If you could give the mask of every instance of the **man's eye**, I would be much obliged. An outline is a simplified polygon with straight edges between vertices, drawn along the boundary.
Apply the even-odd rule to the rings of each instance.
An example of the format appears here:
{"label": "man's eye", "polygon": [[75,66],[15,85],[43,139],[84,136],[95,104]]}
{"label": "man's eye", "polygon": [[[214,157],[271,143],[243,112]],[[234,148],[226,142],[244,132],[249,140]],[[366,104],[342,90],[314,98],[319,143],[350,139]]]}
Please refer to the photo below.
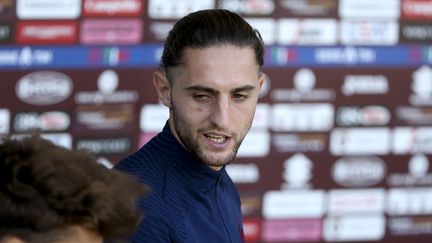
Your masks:
{"label": "man's eye", "polygon": [[248,97],[248,95],[242,94],[235,94],[234,93],[233,98],[238,101],[246,100]]}
{"label": "man's eye", "polygon": [[193,97],[195,100],[200,101],[205,101],[209,99],[210,97],[208,95],[200,94],[194,94]]}

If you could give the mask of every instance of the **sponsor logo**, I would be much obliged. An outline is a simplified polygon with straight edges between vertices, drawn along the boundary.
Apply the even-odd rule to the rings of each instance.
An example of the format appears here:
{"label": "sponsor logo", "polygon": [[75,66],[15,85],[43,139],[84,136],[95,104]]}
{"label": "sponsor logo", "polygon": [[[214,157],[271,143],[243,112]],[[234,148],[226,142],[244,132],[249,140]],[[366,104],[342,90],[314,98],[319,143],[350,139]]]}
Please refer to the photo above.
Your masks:
{"label": "sponsor logo", "polygon": [[382,155],[389,154],[390,150],[391,133],[389,128],[336,128],[331,132],[330,139],[330,150],[333,155],[362,155],[366,154],[373,155]]}
{"label": "sponsor logo", "polygon": [[432,2],[428,0],[402,0],[402,14],[403,18],[408,19],[432,19]]}
{"label": "sponsor logo", "polygon": [[427,157],[425,155],[421,154],[415,154],[410,160],[408,164],[408,169],[411,176],[418,178],[426,176],[429,169],[429,161]]}
{"label": "sponsor logo", "polygon": [[288,89],[276,88],[271,91],[271,96],[274,101],[280,101],[278,102],[287,101],[293,102],[308,101],[314,101],[335,100],[335,91],[331,89],[315,89],[316,81],[316,75],[311,69],[303,68],[296,71],[293,77],[293,81],[294,89]]}
{"label": "sponsor logo", "polygon": [[335,189],[329,190],[328,197],[328,213],[332,215],[341,215],[349,213],[384,213],[385,190],[380,188],[375,188],[373,189]]}
{"label": "sponsor logo", "polygon": [[156,41],[161,41],[159,42],[165,41],[166,38],[169,32],[173,27],[174,23],[172,22],[158,22],[154,21],[156,22],[152,22],[149,24],[149,28],[150,32]]}
{"label": "sponsor logo", "polygon": [[0,134],[7,134],[9,133],[10,119],[10,111],[7,109],[0,109]]}
{"label": "sponsor logo", "polygon": [[267,104],[262,103],[258,103],[256,107],[256,109],[252,124],[251,129],[252,130],[264,129],[268,129],[269,127],[269,118],[270,106]]}
{"label": "sponsor logo", "polygon": [[84,16],[105,17],[110,17],[115,16],[122,17],[131,16],[136,17],[141,15],[143,11],[143,0],[84,0],[83,14]]}
{"label": "sponsor logo", "polygon": [[241,202],[241,211],[243,216],[251,216],[249,217],[256,216],[261,216],[261,210],[262,204],[261,206],[262,195],[257,193],[247,193],[241,192],[240,196]]}
{"label": "sponsor logo", "polygon": [[406,24],[402,25],[401,32],[401,41],[406,42],[421,42],[430,43],[432,40],[432,26],[429,24],[423,23],[421,24]]}
{"label": "sponsor logo", "polygon": [[26,75],[19,80],[16,85],[16,93],[19,99],[24,102],[28,104],[35,105],[50,105],[57,104],[65,100],[69,97],[72,92],[73,88],[73,84],[71,79],[66,75],[62,73],[54,71],[38,71]]}
{"label": "sponsor logo", "polygon": [[14,130],[17,132],[22,132],[39,131],[37,130],[44,131],[60,131],[65,130],[69,127],[70,123],[70,118],[68,114],[64,112],[60,111],[48,111],[43,113],[31,112],[26,112],[16,113],[13,123]]}
{"label": "sponsor logo", "polygon": [[371,48],[363,47],[354,47],[348,46],[350,47],[339,48],[341,47],[328,47],[316,48],[314,52],[314,57],[317,64],[338,65],[345,65],[368,64],[374,64],[377,58],[376,50]]}
{"label": "sponsor logo", "polygon": [[326,103],[315,104],[277,104],[273,105],[272,109],[272,113],[271,128],[275,131],[281,132],[286,131],[326,131],[330,130],[333,126],[334,116],[334,108],[332,104]]}
{"label": "sponsor logo", "polygon": [[412,105],[421,106],[432,106],[432,82],[429,81],[432,80],[432,68],[428,66],[422,66],[412,73],[412,77],[411,90],[415,93],[410,95],[409,100]]}
{"label": "sponsor logo", "polygon": [[394,173],[389,175],[387,179],[387,184],[390,186],[407,186],[405,187],[414,186],[432,186],[432,175],[429,171],[430,163],[428,158],[423,154],[416,154],[411,157],[408,163],[408,173]]}
{"label": "sponsor logo", "polygon": [[264,220],[262,223],[262,239],[266,242],[317,242],[321,240],[322,236],[322,220],[319,218],[306,218],[302,219],[293,219],[271,220]]}
{"label": "sponsor logo", "polygon": [[[64,147],[68,149],[72,149],[72,138],[71,134],[67,133],[42,133],[40,134],[39,134],[42,138],[50,141],[56,145]],[[23,133],[21,134],[13,134],[10,138],[17,139],[22,139],[34,135],[30,133]]]}
{"label": "sponsor logo", "polygon": [[278,21],[277,42],[280,44],[284,44],[288,45],[292,44],[309,45],[336,45],[338,37],[337,22],[335,19],[281,19]]}
{"label": "sponsor logo", "polygon": [[260,227],[261,223],[260,220],[256,219],[253,219],[247,218],[243,220],[243,224],[244,240],[247,242],[258,242],[260,239]]}
{"label": "sponsor logo", "polygon": [[76,121],[74,124],[75,128],[74,130],[78,133],[101,130],[107,130],[114,131],[112,130],[122,131],[133,130],[134,114],[134,107],[129,104],[122,104],[120,105],[109,105],[85,106],[81,106],[77,107],[75,111]]}
{"label": "sponsor logo", "polygon": [[267,219],[309,218],[318,218],[322,217],[325,211],[325,201],[326,199],[324,190],[289,190],[287,191],[269,191],[264,194],[263,201],[263,216]]}
{"label": "sponsor logo", "polygon": [[75,19],[79,17],[81,13],[81,0],[64,0],[60,1],[52,0],[19,0],[16,4],[16,9],[17,15],[19,19]]}
{"label": "sponsor logo", "polygon": [[272,82],[268,75],[264,74],[265,75],[263,83],[259,92],[258,99],[260,99],[266,96],[269,92],[271,88],[271,82]]}
{"label": "sponsor logo", "polygon": [[250,130],[245,137],[238,150],[237,157],[241,158],[244,157],[264,157],[270,154],[270,133],[267,131],[263,131],[256,129],[254,130]]}
{"label": "sponsor logo", "polygon": [[390,116],[391,118],[390,112],[386,107],[380,106],[371,105],[371,106],[360,107],[356,106],[347,106],[339,107],[336,113],[336,121],[337,125],[342,126],[356,126],[360,125],[365,126],[376,126],[387,125],[390,121]]}
{"label": "sponsor logo", "polygon": [[81,43],[86,44],[136,44],[141,41],[142,31],[142,21],[138,19],[119,19],[115,20],[83,20],[81,27],[81,34],[80,39]]}
{"label": "sponsor logo", "polygon": [[177,19],[182,17],[190,13],[203,9],[211,9],[215,8],[215,0],[202,0],[198,1],[194,0],[184,0],[180,1],[176,0],[148,0],[148,17],[155,19]]}
{"label": "sponsor logo", "polygon": [[10,41],[11,35],[11,26],[6,24],[0,24],[0,43],[2,43]]}
{"label": "sponsor logo", "polygon": [[129,138],[110,138],[88,139],[81,139],[77,141],[76,145],[76,149],[81,149],[89,151],[91,153],[99,155],[104,154],[124,154],[129,152],[131,146]]}
{"label": "sponsor logo", "polygon": [[427,187],[425,188],[397,188],[389,189],[387,197],[387,213],[390,215],[413,215],[432,214],[432,207],[431,203],[432,197],[432,188]]}
{"label": "sponsor logo", "polygon": [[97,82],[98,91],[82,91],[78,92],[75,96],[75,100],[76,104],[104,104],[127,103],[133,103],[137,101],[139,96],[138,92],[130,90],[117,90],[119,83],[119,78],[117,73],[113,70],[104,70],[99,76]]}
{"label": "sponsor logo", "polygon": [[274,44],[275,40],[274,40],[276,24],[275,26],[275,20],[272,18],[247,18],[246,21],[254,28],[258,30],[263,40],[266,45],[270,45]]}
{"label": "sponsor logo", "polygon": [[151,132],[158,132],[162,130],[165,124],[169,117],[169,111],[167,107],[161,104],[146,104],[141,108],[140,119],[140,127],[141,131],[146,133]]}
{"label": "sponsor logo", "polygon": [[311,1],[309,0],[299,0],[295,1],[289,0],[281,0],[280,3],[281,7],[291,12],[291,15],[322,16],[327,16],[335,14],[337,10],[337,2],[330,0]]}
{"label": "sponsor logo", "polygon": [[379,1],[371,0],[340,0],[339,3],[339,15],[343,18],[361,18],[366,19],[377,18],[384,19],[382,18],[391,19],[395,19],[399,18],[400,14],[400,0],[383,0]]}
{"label": "sponsor logo", "polygon": [[345,187],[367,187],[372,186],[377,184],[383,180],[386,174],[386,165],[384,161],[377,157],[348,157],[346,158],[341,158],[335,162],[335,163],[332,167],[331,172],[333,180],[338,184]]}
{"label": "sponsor logo", "polygon": [[7,49],[4,50],[0,50],[0,66],[17,66],[25,68],[29,67],[33,65],[47,65],[53,63],[53,51],[51,50],[35,48],[33,49],[27,46],[20,49],[11,50]]}
{"label": "sponsor logo", "polygon": [[385,217],[382,215],[368,215],[364,216],[356,216],[328,217],[324,219],[323,230],[323,237],[325,241],[337,242],[360,241],[377,241],[383,239],[385,234]]}
{"label": "sponsor logo", "polygon": [[389,218],[388,225],[389,230],[391,234],[396,236],[413,235],[432,235],[432,216],[414,216],[412,217],[393,217]]}
{"label": "sponsor logo", "polygon": [[432,127],[419,127],[415,128],[411,127],[395,127],[393,134],[393,152],[396,154],[404,154],[423,153],[427,153],[432,154]]}
{"label": "sponsor logo", "polygon": [[18,22],[16,42],[20,44],[60,44],[75,43],[77,39],[77,22],[59,22],[47,22]]}
{"label": "sponsor logo", "polygon": [[292,134],[290,133],[288,134],[277,133],[272,136],[272,142],[278,152],[318,152],[324,150],[327,142],[327,134],[306,133],[304,134]]}
{"label": "sponsor logo", "polygon": [[218,8],[227,9],[234,12],[241,14],[252,15],[269,15],[273,13],[275,8],[275,4],[274,1],[270,0],[220,0]]}
{"label": "sponsor logo", "polygon": [[422,107],[407,107],[401,106],[396,108],[396,117],[401,120],[408,124],[413,125],[432,125],[432,108]]}
{"label": "sponsor logo", "polygon": [[387,77],[383,75],[348,75],[344,77],[344,82],[341,88],[342,93],[347,96],[350,96],[356,94],[364,94],[371,95],[384,94],[388,93],[389,89],[389,85]]}
{"label": "sponsor logo", "polygon": [[298,58],[298,53],[297,49],[278,46],[273,46],[266,48],[266,50],[264,56],[265,63],[273,64],[274,65],[278,65],[282,66],[287,64],[296,62]]}
{"label": "sponsor logo", "polygon": [[249,163],[250,164],[230,164],[226,166],[227,173],[229,174],[234,183],[256,183],[259,181],[260,177],[260,173],[257,165]]}
{"label": "sponsor logo", "polygon": [[399,40],[399,24],[395,21],[377,21],[355,20],[343,20],[340,25],[341,41],[342,44],[351,45],[358,45],[356,44],[365,45],[369,44],[372,45],[392,45],[396,44]]}
{"label": "sponsor logo", "polygon": [[88,61],[90,64],[97,65],[104,65],[115,66],[119,64],[123,64],[129,61],[131,55],[128,50],[124,48],[114,47],[105,47],[103,48],[91,48],[88,53]]}
{"label": "sponsor logo", "polygon": [[309,183],[313,175],[312,171],[313,169],[313,162],[307,157],[303,154],[297,153],[283,162],[283,173],[282,177],[285,182],[281,185],[283,190],[292,189],[309,189],[313,186]]}

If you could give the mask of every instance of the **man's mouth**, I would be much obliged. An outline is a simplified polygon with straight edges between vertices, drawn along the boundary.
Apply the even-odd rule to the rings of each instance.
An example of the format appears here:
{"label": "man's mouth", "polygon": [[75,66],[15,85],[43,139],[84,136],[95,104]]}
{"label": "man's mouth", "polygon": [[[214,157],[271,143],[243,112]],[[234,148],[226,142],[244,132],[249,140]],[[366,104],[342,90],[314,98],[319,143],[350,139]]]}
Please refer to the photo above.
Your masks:
{"label": "man's mouth", "polygon": [[225,136],[220,135],[208,134],[203,134],[212,141],[216,143],[224,143],[228,138]]}

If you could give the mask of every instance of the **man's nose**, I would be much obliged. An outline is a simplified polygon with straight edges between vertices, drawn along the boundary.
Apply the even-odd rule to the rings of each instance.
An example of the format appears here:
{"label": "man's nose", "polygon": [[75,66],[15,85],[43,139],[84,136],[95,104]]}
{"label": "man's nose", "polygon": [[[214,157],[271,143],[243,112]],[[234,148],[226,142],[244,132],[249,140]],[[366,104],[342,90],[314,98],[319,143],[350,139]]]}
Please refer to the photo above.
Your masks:
{"label": "man's nose", "polygon": [[227,97],[218,97],[217,102],[214,104],[211,116],[211,121],[219,127],[227,127],[228,123],[229,123],[230,111],[230,107],[229,98]]}

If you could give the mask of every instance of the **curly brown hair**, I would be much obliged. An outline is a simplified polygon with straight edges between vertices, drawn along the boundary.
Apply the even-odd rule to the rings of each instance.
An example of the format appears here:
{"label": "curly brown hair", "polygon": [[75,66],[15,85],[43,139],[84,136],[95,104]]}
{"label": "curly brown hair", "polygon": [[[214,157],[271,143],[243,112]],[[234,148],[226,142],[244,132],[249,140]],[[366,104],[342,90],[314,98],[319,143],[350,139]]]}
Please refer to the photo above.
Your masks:
{"label": "curly brown hair", "polygon": [[36,242],[40,239],[62,237],[60,232],[67,232],[62,229],[77,225],[96,232],[106,239],[118,239],[132,234],[136,227],[142,215],[137,208],[137,201],[139,197],[144,195],[147,189],[132,177],[116,170],[111,170],[97,163],[95,158],[87,152],[63,148],[39,137],[33,136],[22,140],[10,139],[4,139],[0,144],[0,239],[5,236],[10,235],[16,236],[28,242]]}

